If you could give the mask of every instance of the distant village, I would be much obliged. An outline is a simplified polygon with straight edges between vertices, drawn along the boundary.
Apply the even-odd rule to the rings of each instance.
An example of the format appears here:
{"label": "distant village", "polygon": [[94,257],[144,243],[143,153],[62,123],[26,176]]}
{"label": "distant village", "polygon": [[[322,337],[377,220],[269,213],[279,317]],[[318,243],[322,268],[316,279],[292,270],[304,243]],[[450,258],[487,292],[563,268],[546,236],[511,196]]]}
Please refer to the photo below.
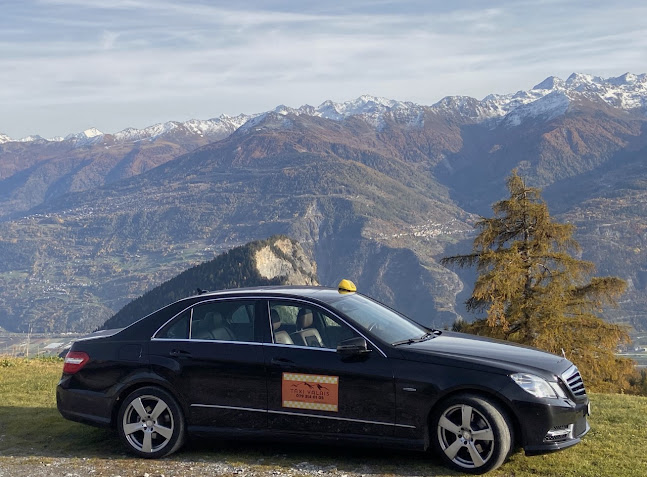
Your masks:
{"label": "distant village", "polygon": [[69,333],[53,335],[49,334],[13,333],[4,333],[0,332],[0,356],[33,358],[34,357],[64,357],[74,341],[82,337],[88,334]]}

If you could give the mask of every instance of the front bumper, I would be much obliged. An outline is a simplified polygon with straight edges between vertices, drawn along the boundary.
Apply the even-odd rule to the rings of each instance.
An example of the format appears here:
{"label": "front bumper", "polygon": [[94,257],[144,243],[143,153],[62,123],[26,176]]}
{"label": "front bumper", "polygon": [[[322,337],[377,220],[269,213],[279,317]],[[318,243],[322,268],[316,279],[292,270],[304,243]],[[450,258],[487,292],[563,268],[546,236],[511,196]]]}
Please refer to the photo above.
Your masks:
{"label": "front bumper", "polygon": [[582,433],[574,437],[568,436],[570,437],[559,439],[561,440],[547,442],[545,441],[537,445],[527,445],[523,448],[527,456],[537,455],[557,451],[571,447],[579,443],[581,439],[590,429],[590,427],[585,417],[580,425],[584,426]]}
{"label": "front bumper", "polygon": [[514,407],[521,429],[521,443],[527,456],[558,451],[576,445],[589,432],[590,428],[587,418],[590,411],[588,398],[577,403],[571,400],[559,399],[550,399],[549,402],[517,402]]}

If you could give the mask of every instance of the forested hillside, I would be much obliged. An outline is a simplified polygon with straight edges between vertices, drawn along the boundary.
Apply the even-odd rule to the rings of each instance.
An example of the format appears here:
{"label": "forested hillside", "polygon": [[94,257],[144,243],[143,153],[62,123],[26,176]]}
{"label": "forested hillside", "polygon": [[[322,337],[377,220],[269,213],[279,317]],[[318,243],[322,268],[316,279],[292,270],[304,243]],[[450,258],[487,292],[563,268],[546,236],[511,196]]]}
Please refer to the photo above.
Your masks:
{"label": "forested hillside", "polygon": [[175,277],[148,291],[140,297],[127,304],[106,322],[102,328],[106,329],[124,327],[162,307],[182,298],[198,293],[198,290],[207,291],[246,287],[281,285],[317,285],[315,264],[307,258],[301,247],[295,242],[285,237],[275,236],[263,241],[256,241],[232,249],[207,262],[194,266]]}

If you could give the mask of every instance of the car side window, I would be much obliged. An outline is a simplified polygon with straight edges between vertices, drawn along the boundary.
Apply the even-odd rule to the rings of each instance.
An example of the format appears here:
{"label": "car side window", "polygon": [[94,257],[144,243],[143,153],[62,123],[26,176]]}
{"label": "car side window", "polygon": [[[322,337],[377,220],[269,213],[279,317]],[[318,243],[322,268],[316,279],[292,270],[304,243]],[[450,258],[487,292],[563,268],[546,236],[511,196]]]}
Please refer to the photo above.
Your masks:
{"label": "car side window", "polygon": [[293,303],[276,301],[270,303],[270,312],[273,342],[279,344],[320,348],[335,349],[341,340],[358,336],[353,330],[344,323],[331,316],[323,310],[317,307]]}
{"label": "car side window", "polygon": [[255,300],[224,300],[199,304],[193,307],[192,312],[190,340],[240,341],[249,342],[254,341],[255,307]]}
{"label": "car side window", "polygon": [[187,310],[174,320],[166,325],[157,333],[156,338],[165,339],[188,339],[189,337],[190,322],[191,316],[191,310]]}
{"label": "car side window", "polygon": [[187,310],[166,325],[156,334],[155,339],[180,339],[252,342],[260,341],[260,337],[256,338],[255,327],[257,300],[223,300],[198,304]]}
{"label": "car side window", "polygon": [[346,325],[335,320],[326,314],[322,314],[322,318],[324,323],[324,331],[326,338],[326,342],[330,345],[329,347],[336,349],[341,341],[359,336],[356,332]]}

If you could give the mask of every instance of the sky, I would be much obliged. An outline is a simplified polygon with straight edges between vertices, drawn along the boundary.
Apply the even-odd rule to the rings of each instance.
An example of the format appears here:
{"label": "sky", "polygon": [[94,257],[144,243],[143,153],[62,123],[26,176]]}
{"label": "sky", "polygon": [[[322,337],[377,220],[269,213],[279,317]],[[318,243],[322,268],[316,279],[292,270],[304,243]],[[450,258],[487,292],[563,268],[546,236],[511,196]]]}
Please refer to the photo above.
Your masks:
{"label": "sky", "polygon": [[430,105],[449,95],[465,95],[480,99],[491,93],[504,94],[529,89],[550,75],[566,78],[573,72],[609,77],[626,73],[647,73],[647,3],[643,0],[586,1],[540,0],[441,0],[359,1],[349,0],[238,0],[0,0],[0,132],[17,139],[30,135],[63,136],[93,127],[110,134],[130,127],[141,128],[169,120],[207,119],[220,116],[264,112],[282,104],[295,108],[308,103],[315,106],[329,99],[340,103],[366,94]]}

